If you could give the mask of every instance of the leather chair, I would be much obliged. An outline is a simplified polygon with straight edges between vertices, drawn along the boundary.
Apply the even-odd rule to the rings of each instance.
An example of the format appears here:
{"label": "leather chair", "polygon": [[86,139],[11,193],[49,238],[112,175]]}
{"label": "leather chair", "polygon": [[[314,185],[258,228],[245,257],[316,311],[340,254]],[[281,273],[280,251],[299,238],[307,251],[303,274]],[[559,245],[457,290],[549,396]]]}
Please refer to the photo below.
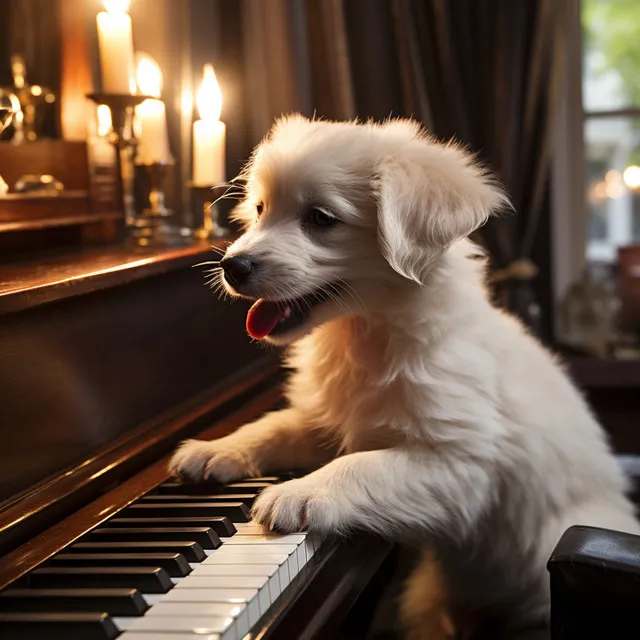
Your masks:
{"label": "leather chair", "polygon": [[[640,639],[640,536],[588,526],[573,526],[566,531],[558,543],[548,562],[551,590],[551,628],[526,629],[516,632],[501,632],[496,629],[486,629],[474,636],[473,640],[611,640]],[[640,456],[619,456],[620,463],[632,480],[632,497],[636,505],[640,505]]]}
{"label": "leather chair", "polygon": [[[621,638],[640,638],[640,536],[592,527],[574,526],[567,530],[556,547],[548,563],[551,583],[551,639],[556,640],[573,640],[588,638],[616,639]],[[640,457],[620,457],[621,463],[633,481],[633,497],[636,505],[640,505]]]}

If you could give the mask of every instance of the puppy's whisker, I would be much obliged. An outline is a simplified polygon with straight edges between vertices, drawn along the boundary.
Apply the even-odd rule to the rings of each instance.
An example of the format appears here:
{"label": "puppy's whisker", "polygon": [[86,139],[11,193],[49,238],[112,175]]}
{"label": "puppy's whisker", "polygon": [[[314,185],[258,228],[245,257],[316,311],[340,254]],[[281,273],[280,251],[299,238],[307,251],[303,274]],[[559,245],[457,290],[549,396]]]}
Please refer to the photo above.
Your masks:
{"label": "puppy's whisker", "polygon": [[245,197],[245,193],[238,191],[236,192],[226,192],[221,195],[212,202],[211,207],[216,205],[223,200],[239,200]]}

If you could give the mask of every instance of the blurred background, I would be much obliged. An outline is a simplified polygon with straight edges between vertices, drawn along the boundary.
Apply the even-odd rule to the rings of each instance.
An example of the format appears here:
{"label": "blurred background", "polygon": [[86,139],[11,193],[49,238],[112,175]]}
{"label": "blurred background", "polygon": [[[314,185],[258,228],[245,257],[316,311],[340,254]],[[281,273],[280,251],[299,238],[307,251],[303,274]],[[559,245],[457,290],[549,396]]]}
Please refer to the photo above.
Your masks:
{"label": "blurred background", "polygon": [[632,424],[640,411],[640,243],[640,4],[636,0],[248,0],[0,0],[0,109],[6,124],[0,143],[0,278],[11,283],[11,268],[89,250],[95,255],[120,247],[149,252],[206,241],[235,232],[226,219],[232,202],[225,199],[210,209],[278,115],[292,112],[332,119],[414,117],[438,138],[462,141],[496,173],[510,194],[517,214],[490,221],[476,236],[491,257],[490,284],[497,303],[518,314],[534,333],[565,357],[575,378],[588,393],[621,449],[640,449]]}

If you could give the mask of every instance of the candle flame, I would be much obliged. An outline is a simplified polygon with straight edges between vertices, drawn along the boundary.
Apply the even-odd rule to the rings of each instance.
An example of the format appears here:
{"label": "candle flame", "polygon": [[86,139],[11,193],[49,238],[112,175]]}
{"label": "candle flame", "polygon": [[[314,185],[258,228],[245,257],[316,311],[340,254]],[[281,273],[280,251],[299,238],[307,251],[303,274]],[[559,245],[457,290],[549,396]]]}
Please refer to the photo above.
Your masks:
{"label": "candle flame", "polygon": [[110,13],[125,13],[129,10],[131,0],[103,0],[106,11]]}
{"label": "candle flame", "polygon": [[97,107],[98,132],[97,130],[98,136],[102,137],[108,135],[112,127],[112,120],[110,108],[106,105],[102,104]]}
{"label": "candle flame", "polygon": [[137,77],[138,88],[141,94],[156,98],[160,98],[162,89],[162,83],[163,79],[161,70],[157,63],[149,56],[145,54],[138,54]]}
{"label": "candle flame", "polygon": [[196,100],[197,105],[200,116],[203,120],[212,121],[216,121],[220,119],[222,104],[222,94],[213,67],[210,63],[204,66],[204,72],[203,81],[200,88],[197,93]]}

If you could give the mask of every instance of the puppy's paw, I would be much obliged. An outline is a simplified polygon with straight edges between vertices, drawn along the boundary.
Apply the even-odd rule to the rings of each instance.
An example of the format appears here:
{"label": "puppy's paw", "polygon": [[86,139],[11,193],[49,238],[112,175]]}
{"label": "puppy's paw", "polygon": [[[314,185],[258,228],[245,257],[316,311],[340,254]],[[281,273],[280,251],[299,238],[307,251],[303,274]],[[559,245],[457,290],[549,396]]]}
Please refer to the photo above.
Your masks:
{"label": "puppy's paw", "polygon": [[223,446],[222,440],[209,442],[194,440],[187,440],[182,443],[174,454],[169,464],[169,472],[174,476],[187,481],[196,482],[208,480],[223,483],[228,483],[252,475],[252,469],[250,464],[235,453],[232,448]]}
{"label": "puppy's paw", "polygon": [[253,505],[252,516],[255,522],[281,533],[291,533],[304,530],[319,531],[329,533],[344,530],[347,525],[342,516],[339,502],[331,497],[329,492],[308,476],[308,477],[290,481],[279,485],[275,485],[261,492]]}

